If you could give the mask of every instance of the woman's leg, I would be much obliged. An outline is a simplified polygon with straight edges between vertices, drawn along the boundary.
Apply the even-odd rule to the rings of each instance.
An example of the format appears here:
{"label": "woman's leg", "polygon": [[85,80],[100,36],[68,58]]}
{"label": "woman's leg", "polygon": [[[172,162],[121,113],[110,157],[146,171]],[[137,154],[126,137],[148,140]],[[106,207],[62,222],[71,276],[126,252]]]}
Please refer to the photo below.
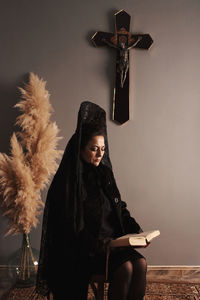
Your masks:
{"label": "woman's leg", "polygon": [[111,282],[109,285],[108,298],[110,300],[127,300],[130,285],[132,280],[133,270],[133,266],[131,261],[127,261],[121,265],[114,271]]}
{"label": "woman's leg", "polygon": [[133,272],[132,281],[130,286],[129,297],[126,299],[131,300],[143,300],[145,294],[146,284],[146,278],[147,264],[145,258],[139,258],[139,259],[132,261],[133,268]]}
{"label": "woman's leg", "polygon": [[138,259],[131,261],[132,260],[127,261],[121,265],[115,270],[113,274],[111,284],[110,282],[108,294],[109,296],[108,300],[143,300],[144,294],[145,296],[146,280],[146,274],[147,266],[145,258],[138,258]]}

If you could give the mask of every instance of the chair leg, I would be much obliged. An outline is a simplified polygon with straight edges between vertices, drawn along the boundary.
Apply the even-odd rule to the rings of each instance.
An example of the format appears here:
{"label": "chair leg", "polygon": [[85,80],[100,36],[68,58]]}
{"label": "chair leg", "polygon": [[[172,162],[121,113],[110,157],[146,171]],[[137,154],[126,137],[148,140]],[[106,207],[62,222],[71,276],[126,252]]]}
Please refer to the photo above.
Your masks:
{"label": "chair leg", "polygon": [[95,282],[90,282],[90,285],[94,294],[95,298],[96,300],[97,298],[97,289],[94,283]]}
{"label": "chair leg", "polygon": [[97,296],[97,300],[104,300],[104,282],[99,282],[98,285]]}

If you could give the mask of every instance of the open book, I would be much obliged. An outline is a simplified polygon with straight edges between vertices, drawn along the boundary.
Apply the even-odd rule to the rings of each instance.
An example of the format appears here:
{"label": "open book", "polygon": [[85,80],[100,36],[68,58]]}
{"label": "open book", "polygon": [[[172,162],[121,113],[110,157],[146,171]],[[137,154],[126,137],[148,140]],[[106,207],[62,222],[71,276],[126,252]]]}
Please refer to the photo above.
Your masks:
{"label": "open book", "polygon": [[111,241],[109,245],[111,247],[119,247],[128,246],[143,247],[147,245],[151,240],[160,235],[160,231],[158,230],[154,230],[152,231],[148,231],[137,234],[127,234]]}

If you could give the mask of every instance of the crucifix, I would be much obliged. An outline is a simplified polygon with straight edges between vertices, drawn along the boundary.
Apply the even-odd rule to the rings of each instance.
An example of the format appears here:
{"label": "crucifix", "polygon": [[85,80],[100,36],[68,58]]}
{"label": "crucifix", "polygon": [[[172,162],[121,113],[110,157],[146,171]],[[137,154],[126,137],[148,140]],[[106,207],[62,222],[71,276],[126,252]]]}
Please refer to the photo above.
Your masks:
{"label": "crucifix", "polygon": [[117,53],[116,62],[116,72],[114,92],[113,99],[113,104],[112,119],[120,124],[122,124],[129,120],[129,50],[133,48],[144,49],[149,49],[153,42],[152,37],[148,34],[130,34],[130,22],[131,18],[130,15],[123,10],[121,10],[115,14],[115,33],[101,32],[96,32],[91,39],[95,47],[102,46],[108,46],[112,48],[116,49]]}

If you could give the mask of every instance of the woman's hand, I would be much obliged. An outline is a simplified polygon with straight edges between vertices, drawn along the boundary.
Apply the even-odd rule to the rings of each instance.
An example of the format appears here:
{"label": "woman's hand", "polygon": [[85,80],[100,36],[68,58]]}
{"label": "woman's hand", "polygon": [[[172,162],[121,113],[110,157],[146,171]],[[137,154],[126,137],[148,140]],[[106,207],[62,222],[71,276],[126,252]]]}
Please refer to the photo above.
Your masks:
{"label": "woman's hand", "polygon": [[151,244],[151,243],[152,242],[147,242],[147,245],[143,247],[146,248]]}

